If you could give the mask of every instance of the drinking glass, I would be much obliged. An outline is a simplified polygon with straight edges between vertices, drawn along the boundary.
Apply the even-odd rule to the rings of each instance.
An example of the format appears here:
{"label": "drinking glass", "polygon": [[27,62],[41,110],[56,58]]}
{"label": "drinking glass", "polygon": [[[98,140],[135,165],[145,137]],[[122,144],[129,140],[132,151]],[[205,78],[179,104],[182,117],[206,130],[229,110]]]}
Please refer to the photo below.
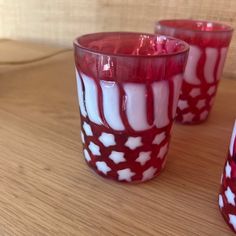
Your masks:
{"label": "drinking glass", "polygon": [[159,174],[164,167],[169,144],[171,127],[175,114],[185,66],[189,48],[185,42],[175,38],[143,33],[119,32],[106,32],[84,35],[74,40],[76,73],[81,120],[81,135],[85,160],[91,168],[101,176],[124,182],[141,182],[146,181]]}
{"label": "drinking glass", "polygon": [[232,36],[233,30],[230,26],[216,22],[197,20],[188,20],[186,19],[182,20],[175,19],[177,20],[161,20],[155,24],[155,33],[169,35],[184,40],[190,45],[189,55],[184,75],[183,83],[177,110],[177,115],[176,120],[180,122],[189,124],[200,123],[206,120],[212,107],[216,93],[219,81],[221,77],[228,49]]}
{"label": "drinking glass", "polygon": [[235,122],[230,142],[228,156],[227,156],[223,172],[221,179],[221,185],[219,197],[219,207],[222,214],[226,222],[235,233],[236,233],[236,198],[235,200],[236,194],[236,119]]}

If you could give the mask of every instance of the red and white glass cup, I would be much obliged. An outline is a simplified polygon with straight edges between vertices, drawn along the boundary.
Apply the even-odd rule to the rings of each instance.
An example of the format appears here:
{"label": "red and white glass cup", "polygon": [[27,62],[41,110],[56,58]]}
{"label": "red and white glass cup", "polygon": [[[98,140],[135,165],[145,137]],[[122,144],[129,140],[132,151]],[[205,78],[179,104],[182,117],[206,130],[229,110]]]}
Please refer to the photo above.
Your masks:
{"label": "red and white glass cup", "polygon": [[123,182],[144,182],[159,174],[165,164],[167,151],[169,146],[171,126],[175,115],[185,66],[189,48],[187,43],[171,37],[159,36],[153,34],[120,32],[107,32],[90,34],[79,37],[74,41],[75,59],[78,92],[81,120],[81,134],[85,159],[89,166],[101,176]]}
{"label": "red and white glass cup", "polygon": [[230,26],[223,24],[214,22],[198,20],[161,20],[155,24],[155,33],[169,35],[185,41],[190,45],[189,55],[184,75],[183,83],[177,110],[176,120],[183,123],[191,124],[200,123],[206,120],[212,107],[216,93],[218,84],[221,77],[228,49],[232,36],[233,30]]}
{"label": "red and white glass cup", "polygon": [[235,233],[236,233],[236,119],[235,122],[233,130],[229,148],[228,156],[227,156],[223,172],[221,179],[221,185],[219,197],[219,207],[222,214],[226,222]]}

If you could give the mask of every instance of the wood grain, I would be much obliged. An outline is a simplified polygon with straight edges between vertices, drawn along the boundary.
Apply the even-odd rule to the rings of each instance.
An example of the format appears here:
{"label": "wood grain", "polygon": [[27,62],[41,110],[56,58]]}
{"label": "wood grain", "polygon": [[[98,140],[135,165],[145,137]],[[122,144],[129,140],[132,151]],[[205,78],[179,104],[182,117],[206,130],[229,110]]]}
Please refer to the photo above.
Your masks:
{"label": "wood grain", "polygon": [[[22,64],[22,62],[26,62],[27,63],[36,60],[43,59],[47,56],[49,55],[53,55],[59,51],[64,49],[61,48],[44,45],[21,41],[7,40],[4,40],[0,41],[0,50],[1,54],[0,61],[0,65],[5,64]],[[24,52],[24,55],[22,55],[22,52]]]}
{"label": "wood grain", "polygon": [[[236,112],[235,102],[236,98],[236,81],[226,79],[221,82],[213,111],[208,121],[201,125],[192,126],[174,125],[173,136],[166,169],[161,175],[152,181],[139,185],[119,184],[106,180],[96,175],[88,168],[83,159],[80,135],[80,123],[74,74],[73,57],[71,51],[43,61],[23,66],[11,66],[12,69],[0,75],[0,236],[72,236],[121,235],[186,236],[193,235],[216,236],[233,235],[221,216],[217,204],[217,197],[221,173],[225,159],[231,131]],[[27,54],[25,49],[22,53],[23,59]]]}
{"label": "wood grain", "polygon": [[[222,21],[236,27],[236,0],[184,0],[130,0],[126,1],[122,0],[67,0],[69,1],[59,0],[44,1],[36,0],[25,0],[21,1],[15,0],[0,0],[0,37],[33,41],[62,45],[71,47],[73,39],[78,35],[98,31],[136,31],[153,32],[154,22],[160,19],[167,18],[190,18]],[[236,38],[234,35],[225,68],[225,74],[232,78],[236,78],[236,67],[234,66],[236,62]]]}

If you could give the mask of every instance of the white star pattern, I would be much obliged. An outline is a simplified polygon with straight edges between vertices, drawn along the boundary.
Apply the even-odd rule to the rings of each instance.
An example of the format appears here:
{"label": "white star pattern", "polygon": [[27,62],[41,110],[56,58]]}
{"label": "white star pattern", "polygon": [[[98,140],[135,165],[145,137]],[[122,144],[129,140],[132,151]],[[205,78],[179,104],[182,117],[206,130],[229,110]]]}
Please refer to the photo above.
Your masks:
{"label": "white star pattern", "polygon": [[112,169],[109,167],[108,166],[105,162],[101,161],[97,161],[96,164],[98,170],[102,172],[102,173],[106,175],[107,173],[108,172]]}
{"label": "white star pattern", "polygon": [[81,130],[81,139],[82,143],[85,143],[84,136],[83,132]]}
{"label": "white star pattern", "polygon": [[89,162],[91,159],[91,158],[87,150],[85,148],[84,150],[84,155],[85,159]]}
{"label": "white star pattern", "polygon": [[200,88],[193,88],[189,94],[190,94],[190,96],[194,98],[201,94],[201,92]]}
{"label": "white star pattern", "polygon": [[112,151],[109,157],[115,164],[119,164],[118,163],[126,161],[126,159],[124,157],[124,153],[122,152]]}
{"label": "white star pattern", "polygon": [[208,115],[208,111],[207,110],[203,111],[200,115],[200,120],[202,120],[206,119],[206,118]]}
{"label": "white star pattern", "polygon": [[194,114],[190,112],[186,114],[183,114],[183,122],[191,122],[194,117]]}
{"label": "white star pattern", "polygon": [[129,137],[125,144],[125,146],[129,147],[132,151],[133,150],[142,145],[141,138],[142,137]]}
{"label": "white star pattern", "polygon": [[225,195],[228,202],[229,203],[235,206],[235,201],[234,200],[235,196],[233,192],[231,190],[229,186],[228,185],[226,192],[225,190]]}
{"label": "white star pattern", "polygon": [[236,216],[232,214],[229,214],[229,222],[233,227],[235,231],[236,229]]}
{"label": "white star pattern", "polygon": [[202,109],[206,104],[206,100],[204,99],[202,99],[198,101],[196,105],[196,106],[198,109]]}
{"label": "white star pattern", "polygon": [[152,143],[155,144],[159,145],[165,138],[166,137],[165,132],[163,132],[161,133],[156,135]]}
{"label": "white star pattern", "polygon": [[214,94],[216,87],[215,85],[214,85],[210,87],[207,92],[210,96]]}
{"label": "white star pattern", "polygon": [[104,133],[104,131],[99,138],[100,142],[101,141],[105,147],[113,146],[116,145],[115,139],[113,134]]}
{"label": "white star pattern", "polygon": [[158,158],[163,159],[167,152],[168,148],[168,143],[166,143],[162,148],[161,146],[159,153],[158,154]]}
{"label": "white star pattern", "polygon": [[84,121],[83,128],[87,136],[92,136],[93,135],[90,125],[85,122]]}
{"label": "white star pattern", "polygon": [[147,161],[151,159],[151,151],[147,152],[140,152],[139,156],[136,160],[136,162],[138,162],[142,165],[144,165]]}
{"label": "white star pattern", "polygon": [[93,155],[101,155],[99,146],[95,144],[92,142],[90,142],[89,147],[89,148]]}
{"label": "white star pattern", "polygon": [[231,167],[228,162],[229,161],[227,161],[225,169],[226,177],[227,179],[227,177],[230,178],[231,178]]}
{"label": "white star pattern", "polygon": [[121,182],[121,180],[125,180],[129,182],[131,181],[132,176],[133,176],[136,174],[133,172],[128,168],[125,169],[117,171],[118,175],[118,178]]}
{"label": "white star pattern", "polygon": [[219,198],[219,205],[221,209],[224,205],[222,195],[220,193]]}
{"label": "white star pattern", "polygon": [[143,172],[143,176],[142,181],[145,181],[150,179],[153,178],[154,175],[157,169],[158,168],[155,168],[152,166]]}
{"label": "white star pattern", "polygon": [[178,105],[179,109],[183,110],[188,107],[188,102],[185,100],[179,100]]}

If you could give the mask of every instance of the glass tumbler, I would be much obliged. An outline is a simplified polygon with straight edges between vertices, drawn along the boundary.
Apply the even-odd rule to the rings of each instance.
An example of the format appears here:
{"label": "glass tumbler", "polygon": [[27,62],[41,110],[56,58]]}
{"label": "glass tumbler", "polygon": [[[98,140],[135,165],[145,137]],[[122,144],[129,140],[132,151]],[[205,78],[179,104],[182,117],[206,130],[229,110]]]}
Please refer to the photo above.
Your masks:
{"label": "glass tumbler", "polygon": [[202,122],[206,120],[212,107],[216,93],[218,84],[221,77],[227,52],[231,39],[233,31],[231,27],[220,23],[198,20],[180,20],[162,20],[156,23],[155,29],[155,33],[169,35],[178,38],[187,42],[190,46],[189,55],[184,75],[183,83],[177,110],[177,115],[176,120],[183,123],[193,124]]}
{"label": "glass tumbler", "polygon": [[219,208],[226,222],[235,233],[236,233],[236,119],[235,122],[230,142],[228,156],[227,156],[223,172],[221,179],[221,185],[219,197]]}
{"label": "glass tumbler", "polygon": [[146,181],[159,174],[164,167],[169,144],[171,127],[175,114],[185,66],[189,48],[186,43],[175,38],[142,33],[118,32],[106,32],[84,35],[75,39],[74,44],[77,84],[81,119],[81,137],[83,144],[83,150],[85,159],[88,164],[95,172],[104,177],[123,182],[141,182]]}

